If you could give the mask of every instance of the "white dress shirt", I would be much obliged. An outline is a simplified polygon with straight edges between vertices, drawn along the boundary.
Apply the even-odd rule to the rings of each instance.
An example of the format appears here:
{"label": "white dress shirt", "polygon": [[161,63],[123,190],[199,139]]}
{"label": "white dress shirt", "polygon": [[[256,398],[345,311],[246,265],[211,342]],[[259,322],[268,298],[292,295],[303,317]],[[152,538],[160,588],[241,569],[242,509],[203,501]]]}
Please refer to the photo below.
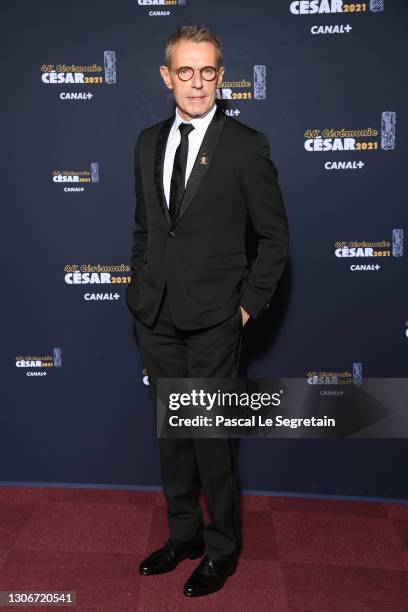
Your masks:
{"label": "white dress shirt", "polygon": [[216,103],[205,115],[193,118],[189,121],[184,121],[180,116],[176,106],[176,115],[168,137],[165,155],[163,173],[163,184],[167,206],[169,206],[171,181],[175,154],[177,148],[180,142],[181,136],[178,127],[180,123],[191,123],[195,129],[188,134],[189,144],[188,155],[186,167],[185,185],[186,185],[206,131],[213,117],[216,110]]}

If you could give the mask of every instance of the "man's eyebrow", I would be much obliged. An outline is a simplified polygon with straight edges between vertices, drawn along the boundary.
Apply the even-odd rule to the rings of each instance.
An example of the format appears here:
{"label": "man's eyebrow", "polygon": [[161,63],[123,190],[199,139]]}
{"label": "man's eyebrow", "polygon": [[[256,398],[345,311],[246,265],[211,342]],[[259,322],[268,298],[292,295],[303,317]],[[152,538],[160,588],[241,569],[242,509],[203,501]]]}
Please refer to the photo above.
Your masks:
{"label": "man's eyebrow", "polygon": [[[209,67],[216,68],[216,65],[210,64],[206,64],[200,67],[202,68]],[[177,68],[174,69],[176,69],[180,68],[185,67],[193,68],[194,67],[187,64],[183,64]]]}

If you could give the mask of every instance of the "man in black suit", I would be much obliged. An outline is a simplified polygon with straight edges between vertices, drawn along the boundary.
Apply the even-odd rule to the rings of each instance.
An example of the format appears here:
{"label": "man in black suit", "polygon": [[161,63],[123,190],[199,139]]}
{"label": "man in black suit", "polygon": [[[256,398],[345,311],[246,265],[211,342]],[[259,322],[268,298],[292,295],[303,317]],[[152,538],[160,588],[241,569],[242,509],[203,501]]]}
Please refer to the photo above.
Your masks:
{"label": "man in black suit", "polygon": [[[225,115],[215,104],[217,86],[223,81],[221,44],[217,36],[205,27],[183,26],[169,38],[164,65],[159,68],[165,84],[173,92],[177,109],[171,117],[141,132],[135,150],[136,211],[131,264],[132,277],[126,293],[127,304],[136,321],[136,331],[143,360],[155,399],[157,378],[237,377],[243,329],[249,318],[256,319],[268,306],[286,262],[288,237],[287,221],[275,167],[269,156],[268,142],[264,134]],[[140,565],[140,573],[148,575],[171,571],[182,559],[204,557],[184,586],[185,596],[198,596],[217,591],[235,570],[241,543],[236,462],[233,440],[216,438],[159,438],[159,446],[164,491],[168,506],[168,518],[171,536],[165,546],[149,555]],[[258,241],[257,256],[249,272],[246,251],[246,236],[249,223],[253,228]],[[204,526],[198,498],[201,487],[209,506],[212,522]]]}

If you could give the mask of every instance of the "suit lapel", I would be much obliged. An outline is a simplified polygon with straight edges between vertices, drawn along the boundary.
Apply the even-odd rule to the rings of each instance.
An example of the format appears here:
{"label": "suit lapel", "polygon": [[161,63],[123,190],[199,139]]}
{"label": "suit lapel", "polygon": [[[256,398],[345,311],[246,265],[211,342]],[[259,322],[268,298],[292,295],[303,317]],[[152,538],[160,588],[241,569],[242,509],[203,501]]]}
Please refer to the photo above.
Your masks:
{"label": "suit lapel", "polygon": [[189,177],[184,195],[179,208],[176,224],[178,223],[187,210],[193,199],[211,164],[215,151],[218,142],[226,120],[225,115],[218,107],[206,131]]}
{"label": "suit lapel", "polygon": [[[205,133],[205,134],[188,180],[186,189],[180,206],[176,225],[185,213],[192,201],[194,196],[211,164],[217,144],[226,120],[225,115],[218,107]],[[163,124],[159,132],[156,144],[154,166],[154,177],[156,189],[159,201],[164,214],[169,225],[171,225],[171,221],[165,197],[163,182],[163,170],[166,146],[170,130],[176,114],[172,114]]]}
{"label": "suit lapel", "polygon": [[171,127],[175,118],[175,114],[174,114],[165,121],[160,129],[156,143],[154,165],[154,179],[159,202],[168,223],[171,225],[171,220],[166,202],[163,184],[163,171],[166,145]]}

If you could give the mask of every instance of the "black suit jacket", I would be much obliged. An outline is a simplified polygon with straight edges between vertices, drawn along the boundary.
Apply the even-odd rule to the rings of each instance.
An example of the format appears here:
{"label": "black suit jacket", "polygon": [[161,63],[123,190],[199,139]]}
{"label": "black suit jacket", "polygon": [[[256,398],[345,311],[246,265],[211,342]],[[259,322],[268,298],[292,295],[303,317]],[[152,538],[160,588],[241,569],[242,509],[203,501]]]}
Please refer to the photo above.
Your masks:
{"label": "black suit jacket", "polygon": [[[140,132],[135,151],[135,168],[136,208],[131,261],[131,281],[126,290],[126,299],[128,307],[135,317],[147,326],[154,325],[166,283],[173,320],[178,327],[189,330],[212,326],[233,315],[240,305],[255,319],[268,307],[287,258],[288,232],[287,219],[274,165],[269,156],[269,147],[265,135],[225,115],[218,107],[208,127],[188,181],[176,223],[171,224],[163,188],[163,167],[166,143],[175,115]],[[258,240],[257,257],[249,271],[246,250],[246,232],[250,220]]]}

